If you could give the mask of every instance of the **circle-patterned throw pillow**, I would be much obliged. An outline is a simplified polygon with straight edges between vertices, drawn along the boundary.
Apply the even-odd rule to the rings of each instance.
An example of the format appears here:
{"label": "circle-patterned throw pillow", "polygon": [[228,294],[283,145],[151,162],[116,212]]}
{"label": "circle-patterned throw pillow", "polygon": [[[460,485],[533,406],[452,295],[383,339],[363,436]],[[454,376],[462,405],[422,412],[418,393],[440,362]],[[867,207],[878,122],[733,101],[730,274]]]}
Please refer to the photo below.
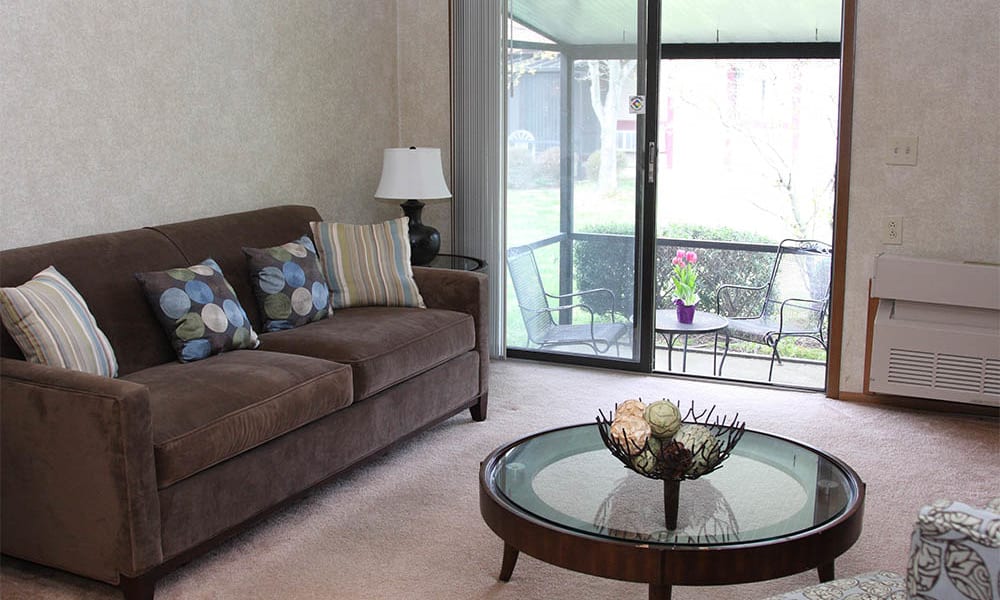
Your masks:
{"label": "circle-patterned throw pillow", "polygon": [[226,280],[218,264],[210,258],[196,265],[157,272],[137,273],[136,277],[140,283],[153,310],[163,326],[180,361],[191,362],[222,352],[235,349],[252,349],[259,346],[259,340],[231,285]]}
{"label": "circle-patterned throw pillow", "polygon": [[264,331],[277,331],[291,329],[326,317],[330,314],[329,291],[326,279],[320,266],[314,244],[308,236],[303,236],[297,240],[278,246],[263,249],[242,248],[247,257],[252,284],[264,322]]}

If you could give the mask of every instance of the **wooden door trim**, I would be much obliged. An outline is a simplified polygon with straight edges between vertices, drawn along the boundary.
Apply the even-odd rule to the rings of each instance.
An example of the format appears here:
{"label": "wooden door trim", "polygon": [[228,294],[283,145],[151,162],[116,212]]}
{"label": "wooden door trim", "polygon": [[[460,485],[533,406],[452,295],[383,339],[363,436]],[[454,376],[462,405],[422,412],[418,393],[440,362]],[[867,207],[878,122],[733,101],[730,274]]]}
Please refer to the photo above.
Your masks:
{"label": "wooden door trim", "polygon": [[827,360],[826,395],[831,398],[839,398],[842,362],[848,233],[849,198],[853,111],[857,0],[843,0],[842,21],[838,134],[837,168],[833,226],[833,268],[831,284],[831,304],[829,328],[829,344]]}

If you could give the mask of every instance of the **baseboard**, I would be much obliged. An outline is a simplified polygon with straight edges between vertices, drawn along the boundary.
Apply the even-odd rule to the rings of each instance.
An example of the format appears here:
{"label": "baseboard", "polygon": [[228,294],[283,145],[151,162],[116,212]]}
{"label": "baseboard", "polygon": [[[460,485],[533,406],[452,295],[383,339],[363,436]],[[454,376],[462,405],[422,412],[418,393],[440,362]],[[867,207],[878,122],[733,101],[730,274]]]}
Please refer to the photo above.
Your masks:
{"label": "baseboard", "polygon": [[846,401],[871,403],[910,409],[985,417],[1000,417],[1000,407],[973,404],[894,395],[870,393],[840,392],[838,399]]}

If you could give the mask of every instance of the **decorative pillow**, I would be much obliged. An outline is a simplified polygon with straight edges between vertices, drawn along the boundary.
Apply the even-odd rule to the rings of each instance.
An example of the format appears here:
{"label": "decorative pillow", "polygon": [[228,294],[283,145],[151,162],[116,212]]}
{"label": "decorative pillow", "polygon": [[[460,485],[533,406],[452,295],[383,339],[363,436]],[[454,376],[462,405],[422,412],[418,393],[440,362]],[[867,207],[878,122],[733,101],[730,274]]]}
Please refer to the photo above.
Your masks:
{"label": "decorative pillow", "polygon": [[110,377],[117,377],[118,363],[108,339],[98,326],[85,301],[73,285],[52,266],[35,275],[30,281],[16,287],[0,288],[0,318],[28,362],[60,367]]}
{"label": "decorative pillow", "polygon": [[252,286],[264,319],[264,330],[269,331],[286,330],[327,317],[330,313],[328,284],[320,266],[314,244],[307,235],[295,241],[267,249],[242,248],[248,259]]}
{"label": "decorative pillow", "polygon": [[135,275],[141,285],[152,308],[166,331],[180,362],[193,362],[228,350],[259,347],[259,340],[233,289],[226,280],[218,264],[209,257],[197,265],[158,272],[139,273]]}
{"label": "decorative pillow", "polygon": [[425,307],[412,273],[407,217],[369,225],[357,225],[311,221],[310,226],[317,244],[319,256],[331,291],[331,304],[333,309],[357,306],[396,306]]}

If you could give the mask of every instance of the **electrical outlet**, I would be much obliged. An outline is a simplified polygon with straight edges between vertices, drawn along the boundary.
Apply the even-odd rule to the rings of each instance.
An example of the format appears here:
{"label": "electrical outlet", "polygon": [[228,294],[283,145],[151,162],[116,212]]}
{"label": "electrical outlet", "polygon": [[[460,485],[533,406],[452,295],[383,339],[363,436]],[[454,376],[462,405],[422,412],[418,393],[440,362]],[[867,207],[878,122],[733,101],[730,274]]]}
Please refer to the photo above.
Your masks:
{"label": "electrical outlet", "polygon": [[902,216],[889,216],[884,219],[882,242],[885,244],[891,244],[895,245],[902,244],[902,240],[903,220]]}
{"label": "electrical outlet", "polygon": [[918,137],[914,136],[910,137],[895,136],[889,138],[888,150],[886,158],[886,163],[890,165],[904,165],[915,166],[917,162]]}

